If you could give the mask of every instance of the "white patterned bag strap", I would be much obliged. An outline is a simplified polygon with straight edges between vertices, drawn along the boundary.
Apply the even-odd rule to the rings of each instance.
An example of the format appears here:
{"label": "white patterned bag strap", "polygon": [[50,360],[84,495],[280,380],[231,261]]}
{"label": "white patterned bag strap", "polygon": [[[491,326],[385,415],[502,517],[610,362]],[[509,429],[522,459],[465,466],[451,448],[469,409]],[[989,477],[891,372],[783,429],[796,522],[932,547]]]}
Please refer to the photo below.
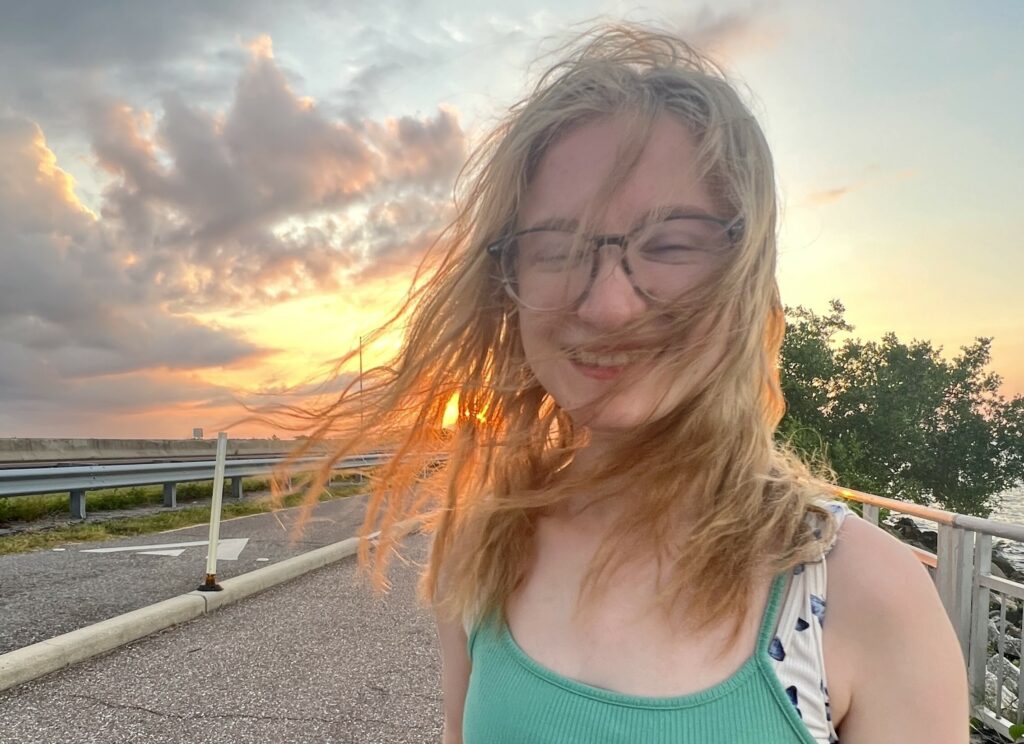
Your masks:
{"label": "white patterned bag strap", "polygon": [[[822,646],[822,630],[826,615],[827,597],[827,565],[824,559],[836,542],[834,537],[823,548],[820,559],[797,566],[794,570],[779,617],[776,633],[769,650],[776,673],[789,699],[816,741],[825,744],[839,740],[832,724]],[[837,534],[847,516],[852,513],[842,502],[819,502],[835,522]]]}

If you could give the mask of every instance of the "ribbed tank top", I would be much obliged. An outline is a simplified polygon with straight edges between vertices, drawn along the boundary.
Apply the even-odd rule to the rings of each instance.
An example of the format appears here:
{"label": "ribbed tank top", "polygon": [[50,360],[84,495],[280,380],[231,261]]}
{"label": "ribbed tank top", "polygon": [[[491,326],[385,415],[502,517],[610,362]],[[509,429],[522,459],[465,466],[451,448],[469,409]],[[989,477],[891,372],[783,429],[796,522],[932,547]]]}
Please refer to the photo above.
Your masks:
{"label": "ribbed tank top", "polygon": [[[519,647],[504,621],[474,626],[467,637],[472,666],[465,702],[462,732],[464,744],[586,744],[639,742],[645,744],[815,744],[836,740],[831,724],[821,656],[820,629],[824,618],[825,560],[827,545],[819,562],[806,564],[773,580],[752,656],[727,679],[705,690],[676,697],[635,696],[591,686],[558,674],[533,660]],[[850,512],[834,502],[827,506],[838,523]],[[797,701],[797,685],[804,691]],[[786,622],[786,628],[777,627],[780,619]],[[787,678],[795,672],[797,681]]]}

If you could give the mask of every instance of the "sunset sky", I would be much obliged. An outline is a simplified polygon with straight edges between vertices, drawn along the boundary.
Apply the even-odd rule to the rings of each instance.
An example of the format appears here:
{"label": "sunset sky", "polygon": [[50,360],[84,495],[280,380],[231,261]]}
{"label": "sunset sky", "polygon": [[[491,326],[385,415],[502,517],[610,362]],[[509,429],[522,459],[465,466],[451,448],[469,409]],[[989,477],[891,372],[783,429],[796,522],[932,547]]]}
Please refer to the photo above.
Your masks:
{"label": "sunset sky", "polygon": [[[785,303],[825,311],[830,298],[843,300],[857,336],[931,339],[951,355],[977,336],[994,336],[992,369],[1003,376],[1005,395],[1024,393],[1024,269],[1024,2],[691,2],[672,0],[642,3],[578,0],[504,3],[409,1],[84,2],[0,2],[0,327],[0,437],[188,437],[193,427],[216,428],[242,414],[235,398],[278,391],[314,376],[326,361],[352,349],[400,297],[423,250],[446,219],[453,179],[469,151],[543,68],[530,62],[597,17],[659,22],[717,58],[741,86],[773,147],[783,205],[779,277]],[[271,433],[252,426],[231,429],[232,437]],[[366,350],[371,361],[388,354],[384,345]]]}

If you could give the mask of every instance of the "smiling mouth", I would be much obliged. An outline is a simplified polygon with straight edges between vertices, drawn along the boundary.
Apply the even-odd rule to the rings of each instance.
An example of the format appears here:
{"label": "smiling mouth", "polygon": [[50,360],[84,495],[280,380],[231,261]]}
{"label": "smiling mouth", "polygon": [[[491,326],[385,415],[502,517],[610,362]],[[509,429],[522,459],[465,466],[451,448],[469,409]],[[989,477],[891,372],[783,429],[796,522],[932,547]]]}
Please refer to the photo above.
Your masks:
{"label": "smiling mouth", "polygon": [[574,350],[568,353],[568,357],[573,363],[587,367],[602,368],[622,368],[630,365],[646,357],[646,353],[635,351],[601,352],[603,353]]}

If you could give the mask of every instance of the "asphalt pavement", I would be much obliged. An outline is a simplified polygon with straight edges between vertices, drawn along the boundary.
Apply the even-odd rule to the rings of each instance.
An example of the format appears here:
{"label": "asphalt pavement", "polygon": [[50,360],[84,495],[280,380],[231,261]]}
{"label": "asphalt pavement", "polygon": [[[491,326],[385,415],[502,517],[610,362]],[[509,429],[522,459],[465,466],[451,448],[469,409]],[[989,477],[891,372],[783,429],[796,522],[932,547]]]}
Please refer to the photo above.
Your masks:
{"label": "asphalt pavement", "polygon": [[[356,575],[353,556],[187,623],[167,630],[50,675],[0,693],[0,744],[22,744],[187,742],[285,744],[292,742],[385,743],[440,742],[441,732],[440,666],[431,614],[415,601],[415,582],[426,551],[426,538],[410,536],[405,554],[413,563],[394,563],[391,593],[378,598]],[[99,575],[110,574],[109,594],[117,595],[125,574],[101,566],[85,572],[77,561],[86,559],[153,560],[148,573],[131,574],[137,583],[157,582],[189,549],[180,555],[139,555],[134,552],[89,554],[66,564],[74,576],[58,583],[60,565],[48,568],[61,594],[54,604],[44,601],[46,590],[33,591],[20,579],[22,590],[38,598],[35,617],[47,624],[51,608],[75,602],[63,596]],[[243,519],[223,524],[221,537],[250,536],[233,570],[245,571],[244,553],[252,548],[252,565],[283,543],[267,537]],[[340,528],[341,515],[316,515],[335,522],[317,522],[332,541],[354,534],[354,527]],[[193,589],[200,574],[189,570],[179,586],[159,589],[160,598]],[[186,541],[187,534],[169,541],[165,536],[148,544]],[[141,591],[133,591],[128,605],[138,606]],[[361,509],[347,513],[359,523]],[[115,604],[109,596],[104,613]],[[306,539],[317,542],[312,529]]]}
{"label": "asphalt pavement", "polygon": [[[208,525],[199,526],[111,541],[69,544],[35,552],[0,556],[0,654],[86,626],[196,589],[205,579]],[[217,570],[218,579],[230,578],[355,535],[362,522],[365,508],[365,497],[361,495],[317,504],[300,538],[293,529],[299,514],[297,508],[222,521],[220,529],[221,558]]]}

